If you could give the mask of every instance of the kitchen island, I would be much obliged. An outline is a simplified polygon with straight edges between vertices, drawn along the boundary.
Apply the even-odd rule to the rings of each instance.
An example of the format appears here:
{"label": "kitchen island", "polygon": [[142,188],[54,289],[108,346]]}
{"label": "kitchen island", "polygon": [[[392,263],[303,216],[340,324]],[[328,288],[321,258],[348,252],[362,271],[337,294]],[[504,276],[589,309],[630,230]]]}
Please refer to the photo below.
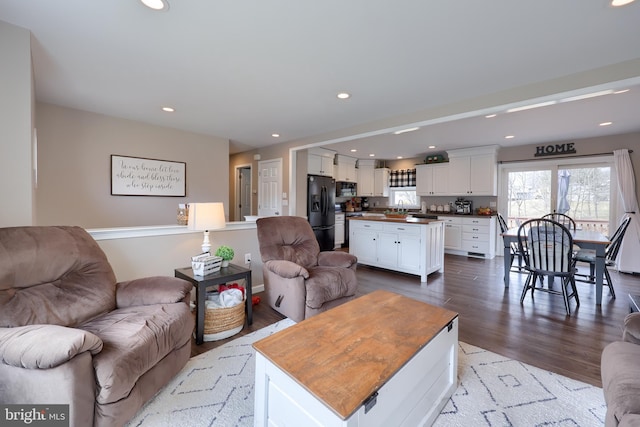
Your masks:
{"label": "kitchen island", "polygon": [[427,282],[427,276],[435,271],[444,272],[444,222],[439,220],[416,218],[412,217],[402,218],[387,218],[382,216],[349,217],[349,252],[358,258],[358,263],[397,271],[405,273],[419,275],[422,282]]}

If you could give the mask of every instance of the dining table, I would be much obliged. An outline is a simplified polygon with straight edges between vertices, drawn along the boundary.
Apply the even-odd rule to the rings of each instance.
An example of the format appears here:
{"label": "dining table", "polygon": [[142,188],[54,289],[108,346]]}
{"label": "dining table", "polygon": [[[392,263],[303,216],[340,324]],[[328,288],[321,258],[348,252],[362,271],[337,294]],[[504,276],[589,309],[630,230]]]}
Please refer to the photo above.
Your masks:
{"label": "dining table", "polygon": [[[578,229],[572,232],[573,243],[583,249],[590,250],[594,250],[596,255],[595,260],[596,305],[601,305],[604,273],[605,265],[605,251],[610,242],[609,238],[596,231]],[[505,273],[504,278],[505,288],[509,288],[511,261],[511,243],[518,244],[518,232],[519,226],[508,230],[502,234],[504,245],[504,269]]]}

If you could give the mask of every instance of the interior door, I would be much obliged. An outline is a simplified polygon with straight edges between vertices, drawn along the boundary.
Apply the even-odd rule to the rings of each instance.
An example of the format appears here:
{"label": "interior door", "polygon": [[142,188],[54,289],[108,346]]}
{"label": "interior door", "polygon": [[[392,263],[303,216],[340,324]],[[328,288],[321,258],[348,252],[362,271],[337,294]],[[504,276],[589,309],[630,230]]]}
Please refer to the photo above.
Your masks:
{"label": "interior door", "polygon": [[258,163],[259,175],[258,179],[259,183],[258,198],[259,202],[258,211],[258,216],[276,216],[281,215],[282,209],[281,195],[282,193],[282,159],[261,161]]}

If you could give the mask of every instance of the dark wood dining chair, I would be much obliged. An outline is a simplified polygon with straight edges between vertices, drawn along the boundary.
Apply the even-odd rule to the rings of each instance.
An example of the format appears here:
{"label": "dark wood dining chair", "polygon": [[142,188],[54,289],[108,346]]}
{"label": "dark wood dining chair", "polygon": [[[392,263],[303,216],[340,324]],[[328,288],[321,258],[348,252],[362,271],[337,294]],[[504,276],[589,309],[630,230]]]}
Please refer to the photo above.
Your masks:
{"label": "dark wood dining chair", "polygon": [[[604,271],[603,286],[608,286],[613,299],[615,299],[615,291],[608,267],[615,267],[618,253],[625,234],[631,220],[631,218],[627,216],[609,239],[610,241],[605,250],[605,266]],[[590,272],[588,276],[581,274],[575,274],[579,277],[577,280],[589,283],[595,283],[595,264],[596,258],[595,251],[591,250],[579,250],[575,256],[577,262],[582,262],[589,263]],[[581,277],[588,277],[582,280]]]}
{"label": "dark wood dining chair", "polygon": [[[517,242],[512,242],[510,245],[510,261],[511,271],[520,272],[525,272],[523,263],[524,261],[524,257],[520,250]],[[504,217],[499,213],[497,215],[499,226],[500,224],[501,233],[505,233],[508,229],[508,226]],[[513,262],[516,257],[518,258],[518,265],[513,267]],[[507,272],[504,273],[507,274]]]}
{"label": "dark wood dining chair", "polygon": [[566,227],[571,231],[576,231],[576,224],[575,220],[566,214],[554,212],[555,213],[550,213],[543,216],[542,218],[546,219],[550,219],[559,223]]}
{"label": "dark wood dining chair", "polygon": [[[520,301],[522,305],[528,289],[531,289],[531,296],[534,297],[534,290],[555,294],[559,294],[563,296],[567,316],[571,314],[570,300],[575,298],[576,306],[580,306],[575,280],[575,263],[573,247],[573,239],[570,230],[560,223],[547,218],[539,218],[526,221],[518,228],[518,245],[524,256],[525,268],[529,274],[525,282]],[[549,285],[545,288],[542,284],[536,286],[537,278],[547,276]],[[553,289],[552,284],[554,277],[560,278],[561,290]]]}

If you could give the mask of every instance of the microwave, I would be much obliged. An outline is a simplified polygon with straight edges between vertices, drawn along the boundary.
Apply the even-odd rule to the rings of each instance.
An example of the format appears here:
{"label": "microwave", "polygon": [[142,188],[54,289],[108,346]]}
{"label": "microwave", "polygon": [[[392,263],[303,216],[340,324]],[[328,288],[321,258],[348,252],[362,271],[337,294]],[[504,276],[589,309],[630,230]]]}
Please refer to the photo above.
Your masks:
{"label": "microwave", "polygon": [[337,181],[336,184],[336,197],[356,197],[357,193],[357,185],[355,182]]}

